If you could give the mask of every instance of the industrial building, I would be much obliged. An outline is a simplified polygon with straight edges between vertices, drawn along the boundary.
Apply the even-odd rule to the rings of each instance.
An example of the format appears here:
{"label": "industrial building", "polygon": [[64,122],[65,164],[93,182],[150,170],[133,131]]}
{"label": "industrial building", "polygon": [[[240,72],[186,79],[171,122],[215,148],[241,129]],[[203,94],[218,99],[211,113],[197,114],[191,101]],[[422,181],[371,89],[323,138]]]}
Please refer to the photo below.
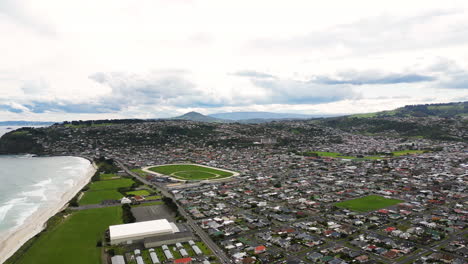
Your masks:
{"label": "industrial building", "polygon": [[[110,226],[109,229],[111,245],[124,244],[131,244],[144,242],[146,246],[146,240],[150,239],[155,239],[155,241],[161,241],[162,243],[156,246],[160,246],[162,244],[172,244],[171,241],[180,242],[181,237],[188,238],[185,241],[192,239],[192,233],[184,226],[169,222],[165,219],[157,220]],[[146,247],[154,247],[155,247],[153,244]]]}
{"label": "industrial building", "polygon": [[149,237],[144,239],[144,245],[146,248],[150,248],[157,247],[164,245],[169,245],[179,243],[186,242],[193,239],[193,235],[189,228],[186,225],[182,224],[177,224],[178,232],[175,232],[175,233]]}

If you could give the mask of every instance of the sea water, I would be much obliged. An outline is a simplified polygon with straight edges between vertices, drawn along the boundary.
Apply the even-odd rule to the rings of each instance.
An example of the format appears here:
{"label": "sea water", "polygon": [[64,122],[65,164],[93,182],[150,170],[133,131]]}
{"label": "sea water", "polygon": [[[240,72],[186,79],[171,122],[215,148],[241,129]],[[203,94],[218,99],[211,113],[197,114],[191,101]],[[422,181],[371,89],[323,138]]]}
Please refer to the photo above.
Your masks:
{"label": "sea water", "polygon": [[[28,217],[38,210],[56,206],[60,203],[62,195],[71,190],[74,184],[83,180],[87,175],[90,170],[91,163],[86,159],[75,157],[36,157],[32,155],[0,155],[0,241],[7,236],[6,234],[20,227]],[[3,129],[4,133],[10,130]]]}

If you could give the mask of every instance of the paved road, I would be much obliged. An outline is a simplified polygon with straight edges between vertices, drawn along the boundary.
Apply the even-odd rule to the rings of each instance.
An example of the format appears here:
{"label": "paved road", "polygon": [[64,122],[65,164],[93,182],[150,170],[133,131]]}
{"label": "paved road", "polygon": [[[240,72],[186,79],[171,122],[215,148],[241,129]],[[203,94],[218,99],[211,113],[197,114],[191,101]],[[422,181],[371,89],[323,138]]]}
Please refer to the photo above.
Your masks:
{"label": "paved road", "polygon": [[[114,204],[95,204],[83,205],[76,207],[67,207],[72,210],[78,210],[76,211],[83,210],[99,208],[113,207],[118,206],[122,206],[122,204],[118,203]],[[147,201],[141,201],[140,204],[151,203],[155,202],[159,202],[161,200],[149,200]]]}
{"label": "paved road", "polygon": [[231,264],[232,262],[227,256],[209,236],[205,231],[198,226],[198,225],[178,202],[174,198],[172,194],[165,188],[162,186],[149,181],[137,174],[131,171],[120,161],[116,160],[120,167],[126,171],[130,175],[137,178],[142,182],[150,186],[157,188],[164,196],[172,198],[177,204],[179,209],[179,213],[186,218],[188,224],[195,232],[201,239],[211,250],[218,258],[222,264]]}

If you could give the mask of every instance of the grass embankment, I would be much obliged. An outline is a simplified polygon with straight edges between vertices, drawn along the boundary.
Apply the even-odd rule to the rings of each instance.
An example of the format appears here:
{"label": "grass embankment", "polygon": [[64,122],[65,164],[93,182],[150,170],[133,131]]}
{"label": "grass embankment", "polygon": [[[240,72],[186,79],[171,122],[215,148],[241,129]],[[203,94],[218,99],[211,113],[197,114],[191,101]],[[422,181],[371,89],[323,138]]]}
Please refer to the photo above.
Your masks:
{"label": "grass embankment", "polygon": [[150,168],[149,170],[166,175],[172,176],[172,177],[185,180],[195,180],[216,179],[228,177],[233,175],[232,173],[211,168],[204,167],[196,165],[161,165],[163,166],[158,166]]}
{"label": "grass embankment", "polygon": [[313,151],[304,153],[306,156],[313,156],[315,155],[321,157],[329,157],[345,159],[383,159],[383,157],[381,156],[366,156],[361,158],[354,156],[347,156],[340,153],[334,152],[326,152],[316,151]]}
{"label": "grass embankment", "polygon": [[138,191],[134,191],[126,192],[127,195],[142,196],[146,196],[150,195],[150,192],[146,190],[136,190]]}
{"label": "grass embankment", "polygon": [[397,157],[406,155],[421,154],[426,152],[428,151],[420,150],[404,150],[400,151],[396,151],[392,152],[393,156]]}
{"label": "grass embankment", "polygon": [[355,211],[361,212],[365,212],[372,211],[387,207],[404,202],[404,201],[396,199],[391,199],[385,198],[381,196],[374,195],[367,196],[351,200],[340,202],[335,204],[337,207],[349,209]]}
{"label": "grass embankment", "polygon": [[390,155],[372,156],[357,157],[355,156],[347,156],[340,153],[334,152],[328,152],[316,151],[306,152],[302,155],[309,156],[328,157],[345,159],[362,160],[373,160],[382,159],[407,155],[420,154],[428,152],[427,150],[402,150],[400,151],[395,151],[389,154]]}
{"label": "grass embankment", "polygon": [[14,256],[4,264],[60,264],[58,263],[80,264],[84,263],[91,264],[101,264],[101,248],[96,246],[98,241],[101,241],[105,231],[110,225],[122,224],[122,209],[119,207],[109,207],[107,208],[93,209],[78,211],[72,213],[66,217],[60,216],[60,221],[53,226],[50,226],[31,242],[27,242],[28,248],[19,251]]}
{"label": "grass embankment", "polygon": [[121,177],[115,174],[111,173],[109,174],[103,173],[99,175],[99,180],[103,181],[106,180],[111,180],[120,179]]}
{"label": "grass embankment", "polygon": [[117,190],[120,188],[133,186],[131,185],[135,182],[131,179],[127,178],[112,180],[108,180],[92,182],[82,198],[79,202],[80,205],[93,204],[98,204],[102,202],[100,201],[107,200],[117,200],[122,198],[124,196]]}
{"label": "grass embankment", "polygon": [[70,128],[80,128],[91,127],[95,127],[110,126],[114,124],[110,123],[103,123],[101,124],[80,124],[76,125],[72,124],[66,124],[63,126]]}
{"label": "grass embankment", "polygon": [[147,173],[141,169],[131,169],[131,171],[137,174],[142,177],[146,177],[147,175]]}

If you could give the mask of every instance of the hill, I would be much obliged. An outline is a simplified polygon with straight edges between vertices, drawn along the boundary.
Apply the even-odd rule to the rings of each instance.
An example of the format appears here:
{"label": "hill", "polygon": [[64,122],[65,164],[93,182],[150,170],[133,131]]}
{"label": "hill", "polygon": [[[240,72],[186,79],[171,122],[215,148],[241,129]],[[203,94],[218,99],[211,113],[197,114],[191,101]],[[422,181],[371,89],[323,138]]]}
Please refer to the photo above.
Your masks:
{"label": "hill", "polygon": [[374,113],[354,115],[323,119],[320,123],[326,126],[339,129],[348,132],[369,135],[381,135],[405,137],[415,137],[426,138],[434,140],[468,141],[468,114],[467,102],[459,102],[457,103],[421,105],[410,105],[393,110]]}
{"label": "hill", "polygon": [[316,116],[302,114],[284,113],[261,112],[228,112],[224,113],[220,113],[212,114],[208,115],[208,116],[220,119],[225,119],[238,121],[242,120],[265,119],[275,120],[282,119],[302,119],[315,118]]}
{"label": "hill", "polygon": [[468,101],[463,102],[459,102],[440,104],[411,105],[409,105],[389,111],[385,111],[373,113],[361,114],[352,115],[351,117],[363,118],[380,117],[428,117],[432,116],[437,117],[452,117],[468,115]]}
{"label": "hill", "polygon": [[190,112],[180,116],[172,118],[171,119],[181,120],[185,120],[201,122],[224,122],[224,120],[213,117],[208,116],[195,112],[191,111],[193,112]]}

